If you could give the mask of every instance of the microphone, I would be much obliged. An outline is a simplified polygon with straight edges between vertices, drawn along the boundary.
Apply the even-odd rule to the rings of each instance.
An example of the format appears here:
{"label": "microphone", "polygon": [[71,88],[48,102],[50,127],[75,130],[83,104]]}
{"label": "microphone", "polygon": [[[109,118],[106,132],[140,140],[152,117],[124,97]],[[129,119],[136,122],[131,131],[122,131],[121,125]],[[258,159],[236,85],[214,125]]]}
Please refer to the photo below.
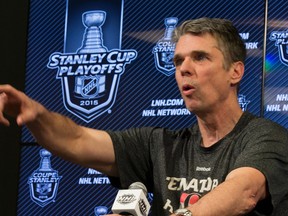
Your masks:
{"label": "microphone", "polygon": [[117,194],[114,202],[112,206],[112,212],[116,214],[126,215],[139,216],[148,216],[149,211],[151,206],[150,205],[147,198],[147,190],[144,184],[140,182],[135,182],[130,185],[128,189],[123,190],[119,190]]}

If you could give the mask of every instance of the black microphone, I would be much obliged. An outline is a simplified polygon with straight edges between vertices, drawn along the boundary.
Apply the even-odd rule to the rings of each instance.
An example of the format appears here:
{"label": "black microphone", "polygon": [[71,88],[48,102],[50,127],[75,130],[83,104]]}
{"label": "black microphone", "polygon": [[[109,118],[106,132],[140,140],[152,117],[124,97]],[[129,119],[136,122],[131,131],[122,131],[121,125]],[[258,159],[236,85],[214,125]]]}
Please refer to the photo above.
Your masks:
{"label": "black microphone", "polygon": [[147,198],[147,190],[144,184],[140,182],[135,182],[130,185],[128,189],[123,190],[119,190],[117,194],[114,202],[112,206],[112,212],[116,214],[126,215],[139,216],[148,216],[148,214],[150,210],[150,204]]}

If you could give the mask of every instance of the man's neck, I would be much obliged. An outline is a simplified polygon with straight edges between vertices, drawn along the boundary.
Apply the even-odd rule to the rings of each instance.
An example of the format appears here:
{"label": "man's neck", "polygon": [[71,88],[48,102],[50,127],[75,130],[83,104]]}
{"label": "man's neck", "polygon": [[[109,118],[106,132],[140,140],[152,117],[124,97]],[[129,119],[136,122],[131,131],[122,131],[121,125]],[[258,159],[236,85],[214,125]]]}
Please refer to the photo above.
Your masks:
{"label": "man's neck", "polygon": [[208,114],[206,115],[201,117],[197,116],[198,123],[199,127],[202,137],[202,146],[205,147],[209,147],[211,146],[217,142],[229,133],[231,132],[239,120],[243,112],[240,108],[240,107],[235,110],[230,110],[223,111],[225,110],[221,110],[220,113]]}

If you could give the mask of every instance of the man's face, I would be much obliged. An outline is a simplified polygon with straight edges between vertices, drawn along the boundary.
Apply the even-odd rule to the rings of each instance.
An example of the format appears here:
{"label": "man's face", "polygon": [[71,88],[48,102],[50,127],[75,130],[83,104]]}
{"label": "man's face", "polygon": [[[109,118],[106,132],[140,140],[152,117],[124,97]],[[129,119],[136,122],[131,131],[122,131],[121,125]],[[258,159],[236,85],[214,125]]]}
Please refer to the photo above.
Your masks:
{"label": "man's face", "polygon": [[231,90],[230,75],[232,72],[231,66],[227,72],[224,68],[224,57],[218,46],[216,39],[209,34],[197,36],[190,34],[186,34],[181,36],[175,47],[174,60],[176,70],[175,74],[176,80],[182,96],[188,109],[189,110],[195,113],[207,112],[211,112],[215,109],[220,108],[228,102],[229,94],[231,94]]}

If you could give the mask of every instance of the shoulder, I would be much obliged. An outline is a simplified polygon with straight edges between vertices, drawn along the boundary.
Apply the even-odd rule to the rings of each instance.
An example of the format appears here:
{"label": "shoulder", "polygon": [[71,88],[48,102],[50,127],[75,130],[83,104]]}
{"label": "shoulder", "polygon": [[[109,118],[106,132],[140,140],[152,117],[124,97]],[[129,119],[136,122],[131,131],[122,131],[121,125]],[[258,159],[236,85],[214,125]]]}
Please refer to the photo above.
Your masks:
{"label": "shoulder", "polygon": [[251,133],[256,133],[265,134],[267,133],[271,135],[272,136],[278,135],[280,134],[285,137],[288,137],[288,130],[279,124],[268,119],[262,117],[258,117],[251,114],[249,115],[253,116],[253,117],[247,125],[247,131]]}
{"label": "shoulder", "polygon": [[237,136],[237,143],[241,145],[241,149],[245,149],[254,152],[277,152],[282,155],[283,154],[288,154],[288,133],[287,129],[280,125],[268,119],[263,118],[254,116],[250,114],[249,115],[253,117],[238,131]]}
{"label": "shoulder", "polygon": [[199,129],[197,125],[194,125],[190,128],[183,128],[175,130],[169,128],[163,127],[144,127],[134,128],[130,128],[126,130],[120,131],[110,131],[107,133],[112,134],[118,134],[134,136],[143,136],[156,137],[160,136],[183,137],[188,137],[199,134]]}

